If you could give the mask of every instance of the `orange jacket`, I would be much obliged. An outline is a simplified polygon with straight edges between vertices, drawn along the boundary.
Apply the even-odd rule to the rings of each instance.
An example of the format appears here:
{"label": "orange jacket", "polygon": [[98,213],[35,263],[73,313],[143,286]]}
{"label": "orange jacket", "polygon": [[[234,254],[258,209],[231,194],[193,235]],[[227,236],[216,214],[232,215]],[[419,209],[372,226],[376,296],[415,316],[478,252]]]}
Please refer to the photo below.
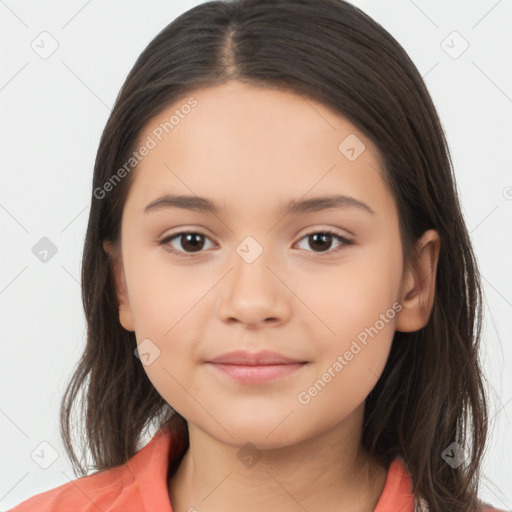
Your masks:
{"label": "orange jacket", "polygon": [[[77,479],[31,497],[7,512],[99,512],[117,511],[122,512],[172,512],[168,494],[167,479],[169,460],[174,456],[177,446],[174,435],[166,430],[159,430],[147,445],[140,450],[126,463],[111,469],[98,472]],[[389,467],[385,486],[374,512],[415,512],[412,493],[411,478],[400,458],[396,458]],[[500,512],[486,504],[482,512]]]}

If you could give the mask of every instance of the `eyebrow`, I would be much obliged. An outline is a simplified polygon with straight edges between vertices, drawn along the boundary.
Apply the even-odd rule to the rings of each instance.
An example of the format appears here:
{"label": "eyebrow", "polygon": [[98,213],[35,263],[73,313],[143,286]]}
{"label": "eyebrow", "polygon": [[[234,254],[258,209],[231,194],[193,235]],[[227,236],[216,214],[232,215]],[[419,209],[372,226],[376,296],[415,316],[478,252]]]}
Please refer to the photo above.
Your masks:
{"label": "eyebrow", "polygon": [[[375,215],[375,212],[365,203],[352,197],[343,195],[334,195],[330,196],[317,197],[304,200],[292,200],[287,203],[281,208],[280,212],[283,216],[290,214],[301,214],[320,211],[327,209],[342,208],[356,208],[371,214]],[[147,205],[144,209],[145,214],[154,211],[170,208],[179,208],[194,211],[201,213],[211,213],[216,215],[225,209],[214,201],[209,199],[197,196],[177,195],[171,195],[167,194],[156,199]]]}

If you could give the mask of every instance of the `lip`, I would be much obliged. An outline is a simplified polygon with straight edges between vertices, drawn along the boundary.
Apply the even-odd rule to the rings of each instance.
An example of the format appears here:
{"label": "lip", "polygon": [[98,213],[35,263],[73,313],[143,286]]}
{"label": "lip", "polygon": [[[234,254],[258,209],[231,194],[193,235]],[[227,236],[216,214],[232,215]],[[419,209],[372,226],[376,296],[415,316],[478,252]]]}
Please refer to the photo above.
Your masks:
{"label": "lip", "polygon": [[207,361],[206,362],[210,363],[232,365],[253,366],[280,365],[284,365],[305,363],[306,361],[290,358],[276,352],[268,351],[262,351],[255,353],[239,350],[223,354]]}
{"label": "lip", "polygon": [[241,383],[254,384],[259,384],[283,378],[296,372],[304,366],[308,362],[287,357],[275,352],[265,351],[254,353],[243,351],[234,351],[217,357],[205,362],[217,371]]}

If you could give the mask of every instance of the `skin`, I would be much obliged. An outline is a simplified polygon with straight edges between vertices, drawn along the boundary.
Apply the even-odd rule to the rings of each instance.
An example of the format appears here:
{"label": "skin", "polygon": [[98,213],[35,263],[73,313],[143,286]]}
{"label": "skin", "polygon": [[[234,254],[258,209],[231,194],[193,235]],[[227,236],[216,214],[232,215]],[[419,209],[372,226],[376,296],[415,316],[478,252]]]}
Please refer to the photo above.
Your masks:
{"label": "skin", "polygon": [[[404,265],[396,204],[383,179],[377,149],[352,124],[325,106],[292,93],[258,88],[234,81],[191,94],[199,103],[138,165],[123,212],[120,248],[103,245],[113,257],[121,325],[136,334],[138,345],[148,337],[161,354],[144,369],[160,395],[188,421],[190,447],[174,476],[168,482],[173,512],[197,511],[329,511],[362,512],[374,509],[383,490],[388,469],[375,464],[360,446],[364,403],[385,367],[395,330],[407,332],[420,329],[427,323],[432,308],[440,243],[437,232],[429,229],[419,241],[416,265]],[[217,373],[204,361],[238,348],[254,352],[267,349],[307,362],[297,373],[266,384],[242,384]],[[402,308],[326,386],[305,405],[297,400],[298,393],[308,390],[366,328],[373,324],[397,302]],[[351,207],[283,216],[278,209],[289,200],[328,195],[339,192],[365,202],[376,214]],[[169,208],[144,214],[144,207],[165,193],[193,195],[210,198],[226,208],[216,214]],[[158,241],[184,230],[203,233],[197,252],[182,236],[166,243],[185,257],[168,252]],[[367,148],[352,162],[337,147],[349,134],[355,134]],[[250,264],[235,249],[250,235],[264,251]],[[140,135],[141,142],[187,100],[177,103],[152,120]],[[356,243],[345,246],[335,238],[316,245],[309,235],[330,229]],[[242,463],[237,454],[250,441],[261,457],[252,467]]]}

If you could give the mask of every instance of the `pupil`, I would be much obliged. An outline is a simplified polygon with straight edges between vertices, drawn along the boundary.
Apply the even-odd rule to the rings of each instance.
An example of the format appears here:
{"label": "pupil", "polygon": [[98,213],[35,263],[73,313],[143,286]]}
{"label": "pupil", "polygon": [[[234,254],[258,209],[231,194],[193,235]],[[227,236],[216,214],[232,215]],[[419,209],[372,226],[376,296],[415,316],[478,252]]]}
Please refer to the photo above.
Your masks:
{"label": "pupil", "polygon": [[182,242],[182,248],[187,249],[186,245],[189,244],[192,248],[193,249],[199,250],[201,249],[203,244],[201,243],[197,244],[198,239],[199,239],[203,236],[199,234],[189,233],[185,235],[185,243]]}
{"label": "pupil", "polygon": [[315,234],[310,236],[314,239],[314,244],[311,245],[312,249],[315,243],[317,243],[317,239],[320,238],[325,242],[326,238],[329,242],[326,247],[326,245],[320,245],[320,249],[321,249],[325,250],[329,248],[332,237],[332,235],[326,234]]}

